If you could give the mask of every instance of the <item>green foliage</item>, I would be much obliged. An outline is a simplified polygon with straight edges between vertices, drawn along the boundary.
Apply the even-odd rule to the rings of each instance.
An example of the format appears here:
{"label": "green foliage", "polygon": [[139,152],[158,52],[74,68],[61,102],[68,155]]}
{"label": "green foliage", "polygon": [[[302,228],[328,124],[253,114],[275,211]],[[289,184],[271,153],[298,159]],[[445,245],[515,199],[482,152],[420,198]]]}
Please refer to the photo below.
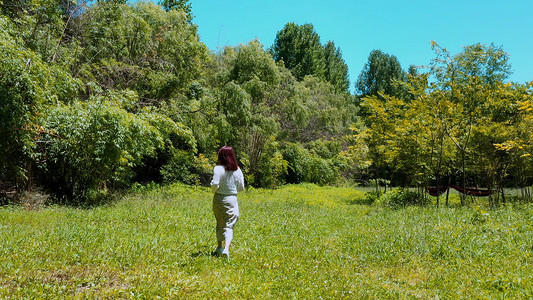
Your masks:
{"label": "green foliage", "polygon": [[334,184],[338,180],[339,176],[339,165],[334,160],[321,158],[322,157],[311,156],[308,163],[308,169],[306,179],[307,182],[315,183],[321,185]]}
{"label": "green foliage", "polygon": [[324,141],[320,143],[309,143],[308,145],[311,149],[310,151],[295,143],[287,143],[282,150],[283,159],[287,162],[288,168],[285,181],[288,183],[295,183],[308,182],[323,185],[336,183],[338,180],[340,171],[343,167],[341,161],[337,158],[338,152],[334,154],[328,153],[324,156],[317,155],[317,153],[324,149],[320,149],[316,146],[321,144],[325,147],[332,144]]}
{"label": "green foliage", "polygon": [[235,126],[239,125],[244,126],[250,125],[251,119],[251,97],[244,88],[237,84],[233,82],[228,82],[224,87],[222,99],[219,103],[219,111],[225,115],[225,119],[232,125]]}
{"label": "green foliage", "polygon": [[136,14],[133,7],[125,4],[109,3],[104,3],[91,8],[92,13],[86,16],[84,32],[82,34],[82,45],[86,52],[85,57],[97,61],[106,58],[124,62],[135,62],[143,56],[143,52],[149,49],[151,38],[150,26],[146,20],[140,15]]}
{"label": "green foliage", "polygon": [[113,88],[137,90],[139,95],[152,103],[171,98],[176,98],[179,94],[184,93],[189,84],[198,79],[202,72],[203,65],[208,59],[206,46],[200,42],[195,26],[189,23],[184,11],[172,9],[166,12],[161,7],[150,2],[139,2],[135,6],[113,3],[103,3],[93,6],[82,18],[83,26],[80,30],[79,38],[85,53],[76,71],[87,81],[92,81],[96,82],[105,89]]}
{"label": "green foliage", "polygon": [[379,196],[376,203],[379,205],[394,208],[399,208],[412,205],[419,205],[423,206],[429,204],[429,200],[423,195],[417,194],[419,193],[403,188],[396,188],[383,194]]}
{"label": "green foliage", "polygon": [[286,167],[278,150],[278,142],[274,139],[281,128],[277,118],[279,106],[286,98],[280,96],[279,91],[283,76],[280,69],[257,41],[253,41],[248,44],[233,48],[227,47],[219,59],[223,67],[219,71],[216,78],[222,88],[218,89],[219,95],[215,123],[217,127],[217,137],[222,145],[228,144],[233,146],[241,157],[250,183],[257,186],[275,186],[280,184]]}
{"label": "green foliage", "polygon": [[306,144],[306,148],[309,149],[310,153],[314,155],[322,158],[329,159],[337,157],[340,153],[342,149],[343,144],[341,140],[331,140],[317,139]]}
{"label": "green foliage", "polygon": [[281,104],[283,108],[281,114],[282,134],[292,141],[307,142],[318,139],[329,139],[347,134],[349,127],[355,119],[357,110],[347,95],[336,93],[332,85],[313,76],[306,76],[304,80],[295,84],[294,96],[289,99],[285,103]]}
{"label": "green foliage", "polygon": [[324,56],[326,65],[325,68],[325,76],[326,80],[332,84],[337,92],[343,92],[348,93],[350,84],[348,74],[348,67],[342,57],[342,53],[340,48],[336,48],[333,41],[328,41],[324,47]]}
{"label": "green foliage", "polygon": [[[465,46],[463,51],[453,56],[444,48],[440,47],[437,43],[432,42],[432,47],[437,54],[437,58],[433,60],[431,65],[432,71],[441,84],[449,85],[456,81],[466,83],[474,77],[480,78],[483,83],[489,86],[503,82],[511,73],[511,68],[508,55],[501,46],[492,45],[477,44]],[[441,67],[446,64],[445,68]]]}
{"label": "green foliage", "polygon": [[[17,24],[18,36],[25,47],[35,52],[44,61],[61,62],[65,62],[69,60],[71,55],[65,46],[71,41],[68,34],[72,29],[75,16],[82,7],[73,0],[43,0],[37,1],[27,0],[21,1],[5,0],[0,3],[0,7],[1,13]],[[74,45],[67,45],[73,47],[68,50],[76,50]]]}
{"label": "green foliage", "polygon": [[[368,148],[368,155],[372,162],[371,170],[375,177],[386,177],[393,180],[393,184],[402,186],[417,185],[444,185],[452,181],[462,186],[482,186],[494,191],[504,188],[509,169],[518,160],[516,143],[519,133],[515,130],[520,127],[520,100],[530,97],[526,85],[503,83],[509,72],[507,55],[499,47],[479,45],[468,46],[460,53],[454,56],[434,43],[437,57],[430,64],[429,73],[421,74],[412,69],[405,82],[396,81],[394,85],[404,91],[396,96],[394,91],[363,98],[361,104],[365,113],[365,126],[354,138]],[[489,197],[493,205],[498,205],[498,195]],[[466,204],[466,197],[462,196],[462,204]],[[437,80],[428,82],[430,76]]]}
{"label": "green foliage", "polygon": [[[81,2],[52,0],[19,2],[7,0],[0,3],[2,25],[1,29],[2,71],[8,75],[0,79],[3,101],[0,121],[2,186],[12,177],[14,186],[26,178],[35,185],[43,184],[57,195],[75,201],[96,199],[135,181],[165,183],[176,181],[205,185],[212,170],[214,153],[221,145],[233,145],[251,185],[274,187],[286,183],[289,164],[284,158],[284,143],[289,142],[306,146],[306,171],[298,181],[331,182],[342,166],[338,158],[340,144],[332,148],[327,142],[344,135],[356,111],[347,90],[347,68],[339,49],[330,41],[323,47],[312,25],[287,25],[286,37],[289,50],[301,56],[289,70],[277,62],[258,40],[226,49],[220,53],[211,53],[199,39],[188,1],[159,1],[159,5],[152,2],[105,1]],[[305,145],[319,137],[325,142]]]}
{"label": "green foliage", "polygon": [[280,153],[276,143],[269,143],[265,149],[261,158],[258,166],[259,170],[256,181],[256,186],[273,187],[277,187],[285,184],[284,178],[287,171],[287,162],[283,158],[282,154]]}
{"label": "green foliage", "polygon": [[364,203],[365,204],[371,204],[378,203],[380,198],[380,197],[385,193],[381,191],[377,191],[373,190],[374,191],[370,191],[365,194]]}
{"label": "green foliage", "polygon": [[187,19],[192,22],[193,17],[192,12],[191,5],[188,0],[162,0],[158,2],[166,11],[175,10],[180,10],[184,11],[187,15]]}
{"label": "green foliage", "polygon": [[278,67],[270,55],[263,50],[263,46],[258,41],[254,40],[247,45],[241,45],[236,48],[237,53],[236,54],[235,59],[230,70],[229,79],[240,84],[250,81],[256,78],[268,84],[275,84],[279,82],[279,76],[280,78]]}
{"label": "green foliage", "polygon": [[392,96],[399,96],[399,91],[394,81],[403,81],[405,75],[397,58],[393,55],[386,54],[380,50],[372,50],[368,58],[368,60],[360,74],[355,84],[356,90],[363,96],[376,96],[381,93]]}
{"label": "green foliage", "polygon": [[194,162],[194,155],[192,152],[178,149],[172,149],[170,159],[168,163],[161,168],[161,174],[165,183],[171,183],[176,181],[180,181],[189,184],[193,184],[197,183],[198,179],[198,175],[194,174],[191,174],[191,168]]}
{"label": "green foliage", "polygon": [[329,41],[324,45],[320,45],[320,36],[315,32],[312,24],[298,25],[294,23],[287,23],[282,30],[277,33],[275,41],[270,50],[275,61],[282,62],[285,67],[290,70],[295,77],[300,81],[310,75],[328,82],[334,87],[336,92],[348,94],[349,85],[348,68],[343,58],[340,48],[336,48],[333,41]]}
{"label": "green foliage", "polygon": [[205,173],[204,162],[200,159],[204,156],[196,156],[198,151],[196,140],[191,129],[183,124],[175,122],[171,119],[152,107],[147,107],[136,115],[158,129],[164,143],[159,147],[154,155],[150,157],[144,157],[142,163],[134,168],[135,176],[134,180],[143,183],[154,181],[167,183],[171,183],[177,180],[191,184],[205,183]]}
{"label": "green foliage", "polygon": [[100,191],[105,193],[108,187],[124,184],[132,177],[132,168],[138,164],[144,156],[153,156],[158,148],[162,148],[164,141],[161,132],[141,117],[128,112],[107,99],[98,97],[87,102],[76,102],[71,105],[63,105],[52,108],[46,119],[45,128],[54,134],[48,136],[48,142],[43,151],[43,158],[46,162],[42,167],[46,184],[59,196],[63,196],[80,201],[90,201],[91,196]]}
{"label": "green foliage", "polygon": [[192,23],[191,3],[185,0],[141,1],[1,0],[0,8],[0,188],[19,189],[44,183],[57,195],[82,199],[106,197],[114,190],[138,182],[207,184],[211,175],[216,151],[223,145],[233,145],[249,184],[258,187],[278,187],[286,183],[311,182],[322,185],[343,182],[367,182],[372,178],[383,178],[401,186],[439,184],[449,180],[462,185],[484,185],[493,190],[501,190],[507,182],[525,187],[532,184],[532,84],[503,83],[510,73],[509,57],[500,46],[478,44],[465,47],[461,53],[453,55],[434,43],[436,58],[430,62],[427,74],[412,66],[405,74],[395,56],[373,50],[356,85],[361,95],[348,94],[348,70],[340,50],[332,40],[323,45],[311,24],[300,25],[289,23],[278,33],[271,49],[267,50],[256,40],[211,54],[199,38],[196,25]]}
{"label": "green foliage", "polygon": [[308,151],[298,144],[294,143],[288,143],[284,145],[282,152],[283,158],[288,164],[287,176],[284,182],[291,184],[297,183],[301,183],[305,181],[308,170],[308,165],[309,155]]}
{"label": "green foliage", "polygon": [[[503,80],[508,76],[510,68],[507,56],[503,50],[493,45],[487,46],[479,44],[465,47],[461,53],[453,56],[446,50],[434,43],[433,47],[437,54],[437,58],[432,61],[430,73],[438,79],[430,91],[438,106],[443,108],[440,118],[448,139],[456,146],[457,154],[456,161],[460,162],[461,183],[465,186],[470,183],[466,176],[484,178],[484,185],[491,190],[498,190],[497,186],[503,187],[503,181],[508,163],[503,152],[497,150],[494,145],[513,135],[513,103],[517,96],[510,96],[519,91],[511,85],[504,84]],[[507,114],[506,122],[500,123],[501,114]]]}
{"label": "green foliage", "polygon": [[283,62],[285,67],[289,69],[298,80],[302,80],[307,75],[313,75],[320,78],[325,78],[324,70],[325,70],[324,50],[321,44],[319,35],[315,32],[312,24],[298,25],[294,23],[287,23],[283,29],[277,33],[272,49],[273,57],[276,62]]}
{"label": "green foliage", "polygon": [[60,67],[49,65],[43,62],[37,54],[24,47],[21,39],[17,36],[11,21],[0,15],[0,73],[4,74],[0,78],[0,182],[6,180],[22,184],[27,176],[26,171],[33,158],[37,141],[43,130],[41,120],[41,115],[46,106],[69,101],[71,96],[76,92],[79,83]]}

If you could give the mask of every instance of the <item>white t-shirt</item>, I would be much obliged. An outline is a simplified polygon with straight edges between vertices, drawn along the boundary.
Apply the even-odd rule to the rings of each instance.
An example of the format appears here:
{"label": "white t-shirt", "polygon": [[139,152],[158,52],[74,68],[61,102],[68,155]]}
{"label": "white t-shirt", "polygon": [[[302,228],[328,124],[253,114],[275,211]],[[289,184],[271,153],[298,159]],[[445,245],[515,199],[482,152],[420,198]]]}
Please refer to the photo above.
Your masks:
{"label": "white t-shirt", "polygon": [[224,166],[218,165],[214,168],[213,174],[213,178],[211,182],[211,189],[213,193],[225,195],[235,195],[239,192],[244,190],[244,179],[243,174],[240,168],[235,171],[226,171]]}

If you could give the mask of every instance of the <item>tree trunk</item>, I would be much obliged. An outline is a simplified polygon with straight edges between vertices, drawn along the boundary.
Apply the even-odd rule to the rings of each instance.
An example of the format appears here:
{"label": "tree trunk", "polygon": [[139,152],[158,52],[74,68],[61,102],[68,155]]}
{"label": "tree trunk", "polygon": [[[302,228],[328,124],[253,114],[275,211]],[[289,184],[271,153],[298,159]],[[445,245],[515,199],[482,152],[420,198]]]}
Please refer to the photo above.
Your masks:
{"label": "tree trunk", "polygon": [[[465,163],[465,153],[463,150],[462,155],[462,181],[463,189],[466,189],[466,182]],[[460,198],[461,204],[463,207],[466,203],[466,194],[464,193],[460,193]]]}
{"label": "tree trunk", "polygon": [[449,176],[448,184],[448,188],[446,192],[446,205],[448,208],[449,204],[449,190],[451,189],[449,189],[451,182],[451,176]]}

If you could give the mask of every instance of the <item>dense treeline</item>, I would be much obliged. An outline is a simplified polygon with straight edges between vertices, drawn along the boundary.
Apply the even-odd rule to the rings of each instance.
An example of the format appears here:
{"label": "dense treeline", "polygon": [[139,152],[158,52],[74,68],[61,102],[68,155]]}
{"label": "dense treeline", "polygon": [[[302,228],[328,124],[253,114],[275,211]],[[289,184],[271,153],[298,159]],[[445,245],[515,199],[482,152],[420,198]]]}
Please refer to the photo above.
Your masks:
{"label": "dense treeline", "polygon": [[465,185],[477,185],[496,190],[508,184],[523,187],[532,185],[532,84],[505,83],[510,68],[504,51],[496,46],[474,45],[454,56],[435,44],[437,56],[425,74],[413,67],[404,73],[396,57],[374,49],[355,85],[358,95],[350,95],[348,71],[340,50],[331,40],[324,44],[311,24],[300,25],[289,23],[279,31],[272,46],[267,49],[257,41],[225,48],[221,52],[211,53],[199,39],[190,6],[186,1],[145,2],[52,0],[38,1],[0,0],[0,189],[3,194],[40,186],[60,199],[85,202],[96,201],[111,191],[139,183],[180,181],[191,184],[204,184],[209,180],[217,148],[231,144],[236,150],[248,182],[257,187],[271,187],[287,183],[311,182],[325,184],[383,179],[398,185],[425,186],[453,182]]}

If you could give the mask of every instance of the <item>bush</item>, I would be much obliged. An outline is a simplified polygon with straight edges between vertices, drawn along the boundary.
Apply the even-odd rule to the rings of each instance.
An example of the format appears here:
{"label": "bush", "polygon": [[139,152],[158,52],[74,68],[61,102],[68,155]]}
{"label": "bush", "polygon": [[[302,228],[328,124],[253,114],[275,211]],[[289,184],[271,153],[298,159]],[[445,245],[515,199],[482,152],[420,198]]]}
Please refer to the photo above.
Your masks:
{"label": "bush", "polygon": [[288,165],[287,161],[285,161],[279,149],[278,144],[271,139],[266,145],[261,155],[256,172],[248,172],[248,174],[252,173],[251,179],[249,182],[258,187],[263,187],[272,188],[284,184],[284,179],[287,173]]}
{"label": "bush", "polygon": [[342,149],[342,144],[340,140],[330,140],[318,139],[310,142],[306,144],[306,148],[309,149],[309,152],[315,155],[325,159],[332,159],[338,156]]}
{"label": "bush", "polygon": [[208,158],[201,154],[195,156],[193,152],[184,150],[172,149],[172,156],[167,164],[161,168],[161,173],[164,183],[172,183],[177,181],[192,185],[208,184],[210,182],[212,174],[214,162],[210,161]]}
{"label": "bush", "polygon": [[285,178],[285,182],[291,184],[301,183],[305,181],[307,172],[308,164],[308,158],[309,154],[305,149],[298,144],[294,143],[287,143],[283,148],[282,153],[283,159],[287,162],[288,166],[287,170],[287,174]]}
{"label": "bush", "polygon": [[50,188],[56,195],[82,203],[90,202],[94,198],[100,198],[108,194],[106,190],[110,187],[125,185],[133,174],[132,169],[135,165],[139,164],[144,156],[154,155],[156,150],[164,145],[162,136],[159,130],[137,115],[128,112],[114,104],[112,99],[94,99],[89,102],[77,102],[72,105],[64,105],[53,108],[47,116],[45,125],[48,132],[52,133],[45,138],[40,156],[43,162],[40,166],[45,185]]}
{"label": "bush", "polygon": [[308,170],[307,171],[306,182],[314,183],[322,185],[331,184],[335,183],[339,176],[339,170],[338,166],[333,159],[325,159],[318,157],[313,156],[309,160]]}
{"label": "bush", "polygon": [[378,202],[379,198],[385,193],[378,191],[371,191],[366,193],[364,202],[367,204],[373,204],[377,202]]}
{"label": "bush", "polygon": [[[286,182],[290,184],[305,182],[314,183],[322,185],[336,183],[340,175],[340,170],[343,167],[339,160],[332,158],[326,158],[313,154],[298,144],[294,143],[287,143],[282,151],[283,158],[288,164],[287,174],[285,178]],[[325,145],[324,143],[318,144]]]}
{"label": "bush", "polygon": [[399,208],[411,205],[425,205],[429,204],[429,200],[423,196],[418,194],[417,192],[410,191],[404,188],[396,188],[381,195],[376,203],[380,205],[389,207],[394,208]]}
{"label": "bush", "polygon": [[179,181],[190,184],[197,184],[203,171],[196,172],[196,166],[203,167],[204,162],[197,162],[198,158],[194,156],[197,152],[196,141],[190,128],[180,123],[176,123],[169,118],[159,113],[154,109],[147,107],[142,114],[137,115],[157,129],[162,138],[163,143],[154,156],[144,157],[143,161],[139,166],[135,168],[135,181],[143,183],[147,183],[153,181],[160,183],[171,183],[175,181]]}

